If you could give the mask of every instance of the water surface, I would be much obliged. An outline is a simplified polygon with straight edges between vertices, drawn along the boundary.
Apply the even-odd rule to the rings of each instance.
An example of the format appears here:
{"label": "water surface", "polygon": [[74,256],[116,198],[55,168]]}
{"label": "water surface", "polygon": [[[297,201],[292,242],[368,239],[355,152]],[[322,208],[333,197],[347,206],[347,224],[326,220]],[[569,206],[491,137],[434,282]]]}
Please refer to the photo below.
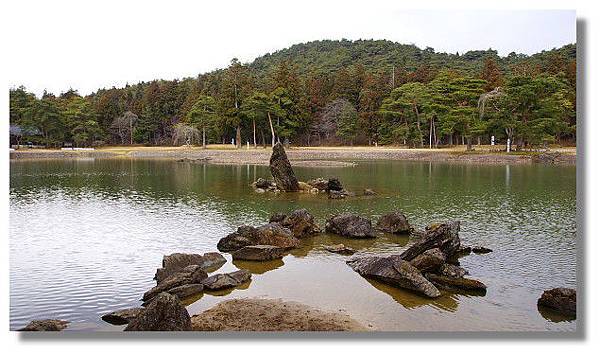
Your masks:
{"label": "water surface", "polygon": [[98,319],[105,312],[139,305],[141,295],[155,284],[152,278],[164,255],[176,252],[202,253],[216,250],[216,242],[242,224],[261,225],[275,212],[288,212],[297,208],[307,208],[322,226],[330,215],[347,211],[375,218],[389,211],[402,210],[414,226],[421,228],[430,223],[453,219],[462,220],[460,237],[465,244],[491,247],[495,252],[485,255],[471,255],[461,259],[462,266],[489,287],[486,296],[450,293],[433,300],[362,278],[344,263],[349,257],[325,252],[323,245],[342,243],[359,250],[359,254],[402,252],[410,240],[405,236],[380,235],[375,240],[350,240],[326,234],[303,240],[303,245],[282,260],[264,263],[233,262],[227,253],[228,263],[216,272],[247,268],[254,274],[250,283],[232,291],[202,295],[187,307],[192,315],[226,299],[240,297],[266,297],[297,301],[327,310],[341,310],[364,323],[381,330],[491,330],[514,331],[539,330],[574,330],[577,323],[537,310],[536,301],[543,290],[555,287],[576,287],[576,167],[529,165],[508,166],[389,161],[361,162],[354,168],[295,168],[301,181],[320,176],[338,176],[348,189],[359,192],[367,186],[378,192],[378,196],[329,201],[324,195],[254,193],[248,185],[258,177],[269,177],[268,167],[203,165],[162,160],[97,159],[76,160],[10,161],[10,329],[18,329],[32,319],[57,318],[71,321],[70,330],[121,330]]}

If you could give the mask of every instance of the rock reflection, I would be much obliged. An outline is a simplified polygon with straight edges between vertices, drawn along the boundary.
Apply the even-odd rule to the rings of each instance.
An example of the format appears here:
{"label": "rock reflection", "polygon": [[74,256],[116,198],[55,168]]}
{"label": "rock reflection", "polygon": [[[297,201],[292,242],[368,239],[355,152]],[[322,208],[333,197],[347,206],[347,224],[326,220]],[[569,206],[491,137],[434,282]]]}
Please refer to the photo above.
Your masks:
{"label": "rock reflection", "polygon": [[556,312],[546,307],[537,305],[538,311],[543,318],[554,323],[569,322],[573,321],[577,318],[576,317],[564,315]]}
{"label": "rock reflection", "polygon": [[233,265],[240,269],[245,269],[254,274],[263,274],[269,271],[277,269],[284,265],[283,259],[274,259],[276,260],[262,261],[257,261],[235,260],[232,261]]}

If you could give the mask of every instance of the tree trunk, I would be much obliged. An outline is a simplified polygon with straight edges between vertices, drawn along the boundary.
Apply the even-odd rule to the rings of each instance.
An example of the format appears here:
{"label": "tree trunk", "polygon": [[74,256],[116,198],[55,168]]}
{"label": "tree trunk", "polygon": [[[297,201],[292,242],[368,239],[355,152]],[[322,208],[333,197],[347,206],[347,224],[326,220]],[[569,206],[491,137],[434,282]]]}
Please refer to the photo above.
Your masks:
{"label": "tree trunk", "polygon": [[271,129],[272,141],[272,147],[274,147],[275,143],[275,134],[271,117],[270,112],[267,112],[268,117],[269,121],[270,129]]}
{"label": "tree trunk", "polygon": [[239,124],[236,129],[236,145],[237,149],[241,149],[241,128]]}
{"label": "tree trunk", "polygon": [[206,149],[206,137],[205,132],[206,130],[204,126],[202,130],[203,132],[202,143],[203,149]]}
{"label": "tree trunk", "polygon": [[255,119],[253,119],[253,141],[255,150],[257,148],[256,137],[256,128]]}
{"label": "tree trunk", "polygon": [[433,116],[430,121],[429,139],[429,149],[432,149],[433,141]]}
{"label": "tree trunk", "polygon": [[472,141],[471,137],[467,137],[467,151],[471,151],[472,149],[472,144],[471,140]]}

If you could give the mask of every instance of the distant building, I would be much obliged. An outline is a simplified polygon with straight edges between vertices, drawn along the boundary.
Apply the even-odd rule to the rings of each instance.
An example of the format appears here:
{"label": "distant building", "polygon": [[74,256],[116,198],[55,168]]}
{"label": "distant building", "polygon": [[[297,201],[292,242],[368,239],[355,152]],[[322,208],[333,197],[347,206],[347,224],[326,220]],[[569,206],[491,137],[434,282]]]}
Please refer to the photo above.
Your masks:
{"label": "distant building", "polygon": [[41,132],[36,128],[24,127],[17,125],[10,125],[9,131],[10,133],[10,146],[16,145],[20,145],[23,143],[22,141],[23,137],[30,138],[41,135]]}

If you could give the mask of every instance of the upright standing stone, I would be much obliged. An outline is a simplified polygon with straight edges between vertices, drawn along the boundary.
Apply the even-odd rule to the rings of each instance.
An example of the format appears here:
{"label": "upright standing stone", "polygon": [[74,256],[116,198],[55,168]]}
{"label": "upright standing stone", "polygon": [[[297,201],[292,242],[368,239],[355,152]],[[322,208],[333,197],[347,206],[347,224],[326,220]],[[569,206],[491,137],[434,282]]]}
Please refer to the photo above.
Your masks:
{"label": "upright standing stone", "polygon": [[278,143],[273,147],[273,151],[270,160],[270,170],[278,189],[289,192],[294,192],[299,190],[299,184],[283,147],[282,143]]}

